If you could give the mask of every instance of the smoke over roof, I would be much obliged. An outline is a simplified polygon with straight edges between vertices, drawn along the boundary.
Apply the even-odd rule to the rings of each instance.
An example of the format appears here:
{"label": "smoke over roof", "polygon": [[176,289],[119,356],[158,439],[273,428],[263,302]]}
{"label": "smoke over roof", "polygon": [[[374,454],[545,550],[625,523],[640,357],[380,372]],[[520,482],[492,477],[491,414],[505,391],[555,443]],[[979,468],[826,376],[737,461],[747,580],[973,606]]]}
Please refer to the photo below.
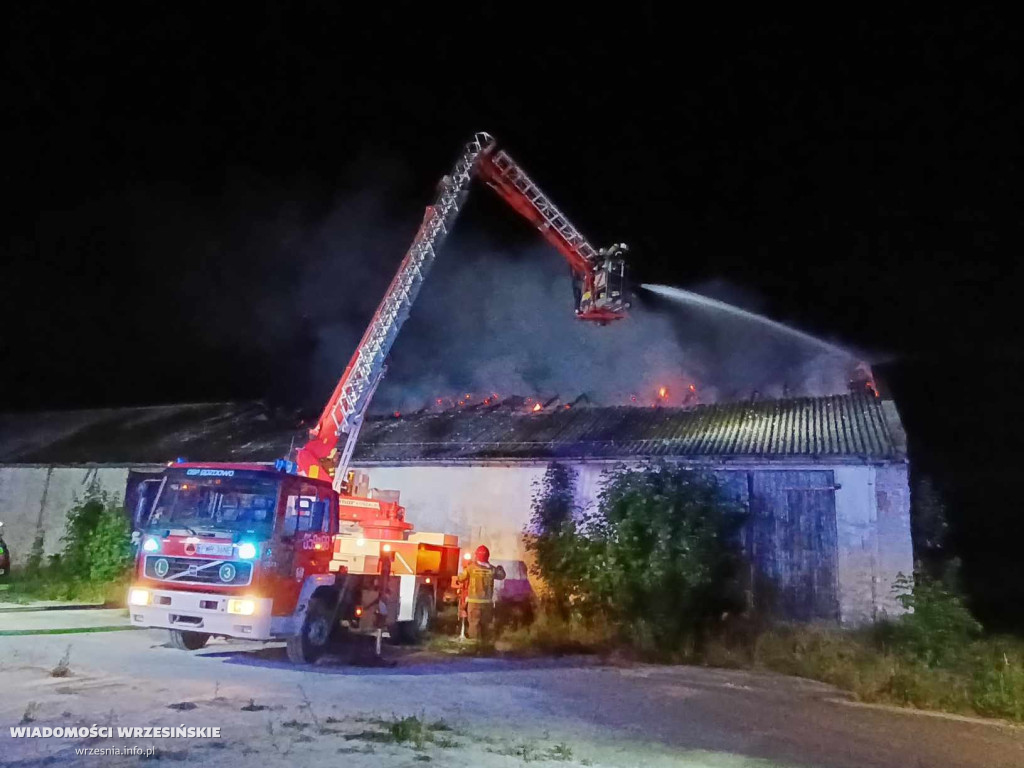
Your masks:
{"label": "smoke over roof", "polygon": [[[641,292],[628,319],[601,328],[575,319],[568,270],[560,256],[504,206],[475,203],[488,198],[478,188],[438,260],[395,346],[373,407],[377,412],[414,411],[439,397],[481,392],[573,398],[583,393],[596,405],[645,404],[661,386],[670,390],[669,405],[692,405],[682,395],[693,387],[700,403],[760,397],[812,396],[845,392],[853,362],[745,321],[685,308]],[[339,187],[358,188],[374,177],[379,189],[340,198],[324,212],[283,198],[283,194],[258,185],[236,215],[214,225],[201,210],[160,211],[160,218],[183,222],[182,226],[147,227],[155,218],[153,201],[142,203],[139,251],[171,254],[207,252],[202,279],[191,270],[174,270],[159,279],[186,283],[195,306],[182,306],[185,323],[209,351],[191,368],[170,365],[165,372],[205,393],[231,390],[295,406],[320,407],[346,365],[418,225],[423,209],[407,204],[410,197],[430,197],[410,192],[408,178],[400,164],[358,161]],[[596,234],[615,233],[613,221],[596,228],[580,225]],[[633,251],[639,267],[654,255]]]}
{"label": "smoke over roof", "polygon": [[[454,236],[445,247],[393,349],[388,374],[376,394],[375,411],[415,411],[437,399],[468,393],[559,395],[569,399],[583,393],[596,405],[643,403],[662,386],[678,396],[671,404],[688,404],[682,393],[695,390],[698,402],[706,403],[752,397],[815,396],[846,392],[856,360],[838,351],[832,353],[744,320],[679,307],[668,301],[640,294],[627,319],[602,327],[575,318],[568,270],[557,254],[541,245],[511,251],[485,239]],[[362,333],[362,325],[342,322],[318,324],[315,387],[328,393]]]}

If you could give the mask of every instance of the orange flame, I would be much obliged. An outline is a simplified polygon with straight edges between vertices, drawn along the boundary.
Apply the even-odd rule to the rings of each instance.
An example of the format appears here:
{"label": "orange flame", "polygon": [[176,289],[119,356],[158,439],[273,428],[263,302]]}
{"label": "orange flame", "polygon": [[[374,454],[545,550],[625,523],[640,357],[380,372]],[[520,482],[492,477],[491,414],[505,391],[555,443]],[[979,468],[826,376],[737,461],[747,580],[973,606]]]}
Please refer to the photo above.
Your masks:
{"label": "orange flame", "polygon": [[667,388],[665,387],[660,387],[658,391],[658,396],[663,399],[667,396],[668,392]]}
{"label": "orange flame", "polygon": [[538,403],[533,406],[532,410],[533,412],[537,412],[541,410],[543,406],[539,403]]}

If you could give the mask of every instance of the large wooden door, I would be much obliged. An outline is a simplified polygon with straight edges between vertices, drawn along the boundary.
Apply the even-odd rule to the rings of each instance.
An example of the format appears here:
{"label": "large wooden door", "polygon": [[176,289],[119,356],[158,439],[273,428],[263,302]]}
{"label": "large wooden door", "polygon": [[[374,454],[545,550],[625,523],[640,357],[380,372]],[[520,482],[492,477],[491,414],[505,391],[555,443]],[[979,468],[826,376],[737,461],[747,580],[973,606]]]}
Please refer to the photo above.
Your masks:
{"label": "large wooden door", "polygon": [[750,473],[750,516],[746,537],[746,547],[753,566],[753,595],[756,608],[781,618],[806,621],[817,619],[837,620],[839,616],[838,585],[838,560],[834,478],[832,471],[755,471]]}

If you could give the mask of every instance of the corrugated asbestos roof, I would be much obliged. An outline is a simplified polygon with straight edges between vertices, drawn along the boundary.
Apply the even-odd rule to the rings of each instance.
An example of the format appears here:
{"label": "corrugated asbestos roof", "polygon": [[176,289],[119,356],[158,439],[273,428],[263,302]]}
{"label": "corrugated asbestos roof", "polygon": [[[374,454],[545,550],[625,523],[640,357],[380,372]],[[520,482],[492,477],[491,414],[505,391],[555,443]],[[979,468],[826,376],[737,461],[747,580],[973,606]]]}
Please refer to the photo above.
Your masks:
{"label": "corrugated asbestos roof", "polygon": [[197,461],[271,461],[287,453],[294,437],[296,443],[303,438],[294,414],[276,414],[258,403],[209,403],[30,414],[0,415],[0,463],[65,464],[97,463],[104,464],[159,464],[184,456]]}
{"label": "corrugated asbestos roof", "polygon": [[[611,459],[658,456],[702,459],[790,459],[903,460],[906,440],[894,404],[862,394],[718,404],[685,409],[621,407],[550,408],[537,414],[504,405],[370,419],[364,426],[354,461],[368,463],[565,458]],[[226,404],[222,403],[0,416],[0,463],[67,464],[158,464],[182,455],[193,461],[273,461],[305,438],[294,413],[275,413],[258,404]]]}
{"label": "corrugated asbestos roof", "polygon": [[717,404],[686,409],[619,407],[566,409],[562,406],[543,413],[510,413],[499,408],[424,415],[369,422],[364,426],[356,458],[365,462],[490,460],[508,458],[619,458],[656,456],[706,458],[762,458],[769,459],[830,457],[872,460],[900,460],[905,457],[905,438],[894,405],[869,395],[853,394],[826,397]]}

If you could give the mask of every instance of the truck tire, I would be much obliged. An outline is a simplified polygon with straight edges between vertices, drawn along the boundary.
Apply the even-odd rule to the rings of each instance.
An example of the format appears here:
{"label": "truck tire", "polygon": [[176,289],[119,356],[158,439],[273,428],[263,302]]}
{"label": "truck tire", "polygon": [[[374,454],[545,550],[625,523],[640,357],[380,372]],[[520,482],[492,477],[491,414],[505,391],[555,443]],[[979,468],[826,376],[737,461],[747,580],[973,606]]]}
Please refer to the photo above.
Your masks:
{"label": "truck tire", "polygon": [[326,601],[320,598],[311,598],[300,633],[289,638],[286,647],[286,651],[289,661],[296,664],[312,664],[326,651],[331,634],[331,621],[332,613]]}
{"label": "truck tire", "polygon": [[192,651],[203,648],[208,642],[210,635],[206,633],[183,630],[169,629],[171,643],[176,649]]}
{"label": "truck tire", "polygon": [[434,595],[428,590],[422,588],[418,594],[414,609],[414,620],[397,623],[397,631],[399,643],[408,644],[415,644],[420,642],[429,629],[433,621],[434,613]]}

